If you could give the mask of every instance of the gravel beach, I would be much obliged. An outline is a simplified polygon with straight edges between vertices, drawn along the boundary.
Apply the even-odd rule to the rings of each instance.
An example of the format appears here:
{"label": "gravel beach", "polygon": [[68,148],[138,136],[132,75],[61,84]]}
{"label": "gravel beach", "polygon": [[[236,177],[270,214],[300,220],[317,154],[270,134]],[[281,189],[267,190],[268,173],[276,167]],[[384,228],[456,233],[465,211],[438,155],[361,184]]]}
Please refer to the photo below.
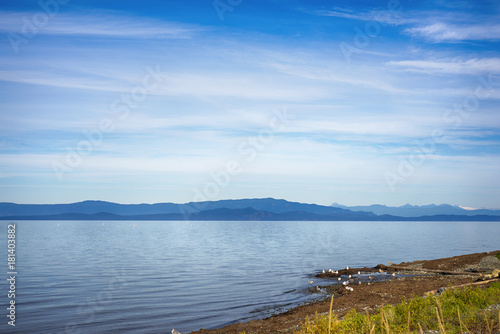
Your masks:
{"label": "gravel beach", "polygon": [[[203,329],[190,333],[195,334],[221,334],[246,332],[246,334],[269,333],[292,333],[299,329],[306,316],[312,316],[316,313],[328,313],[330,305],[330,296],[334,294],[333,311],[339,318],[351,310],[373,312],[378,308],[386,304],[393,304],[401,302],[402,298],[408,299],[451,286],[466,285],[485,280],[485,276],[500,268],[500,261],[497,256],[500,251],[484,252],[432,260],[425,260],[385,265],[381,264],[373,267],[342,269],[338,268],[332,273],[310,273],[314,276],[324,278],[331,278],[332,283],[328,285],[323,285],[319,287],[325,297],[321,300],[300,306],[288,311],[264,319],[232,324],[219,329],[207,330]],[[338,283],[347,281],[351,289],[346,289],[346,285]]]}

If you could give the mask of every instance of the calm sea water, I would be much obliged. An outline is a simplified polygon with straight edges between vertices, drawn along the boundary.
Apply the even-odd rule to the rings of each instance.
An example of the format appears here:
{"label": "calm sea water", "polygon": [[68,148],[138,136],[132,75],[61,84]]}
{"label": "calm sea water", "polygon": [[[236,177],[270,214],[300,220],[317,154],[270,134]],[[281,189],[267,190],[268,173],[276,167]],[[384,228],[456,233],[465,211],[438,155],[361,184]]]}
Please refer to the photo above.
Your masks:
{"label": "calm sea water", "polygon": [[[0,332],[23,333],[168,333],[173,327],[184,333],[201,328],[217,328],[232,322],[264,317],[281,308],[294,306],[310,297],[305,291],[309,286],[310,275],[322,269],[367,266],[383,263],[430,259],[499,249],[500,224],[496,222],[206,222],[168,222],[22,221],[16,223],[17,276],[16,281],[16,327],[7,326],[8,286],[5,278],[0,286],[1,317]],[[4,253],[2,267],[7,279],[7,221],[0,224],[0,248]]]}

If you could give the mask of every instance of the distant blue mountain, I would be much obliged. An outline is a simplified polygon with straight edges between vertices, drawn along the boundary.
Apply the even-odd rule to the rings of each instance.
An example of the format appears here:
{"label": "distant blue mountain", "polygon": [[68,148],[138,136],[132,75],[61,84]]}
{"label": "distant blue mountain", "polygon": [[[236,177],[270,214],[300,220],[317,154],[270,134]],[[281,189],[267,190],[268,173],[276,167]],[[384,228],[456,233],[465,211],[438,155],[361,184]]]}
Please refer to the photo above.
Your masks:
{"label": "distant blue mountain", "polygon": [[415,217],[402,217],[387,215],[366,215],[362,213],[342,214],[318,214],[301,211],[294,211],[290,212],[276,213],[248,208],[238,209],[218,208],[216,209],[206,210],[192,213],[187,217],[180,213],[151,214],[139,215],[120,215],[104,212],[92,214],[72,213],[67,213],[52,215],[10,216],[0,217],[0,220],[83,220],[96,220],[103,221],[116,220],[123,221],[127,220],[142,221],[148,220],[161,221],[179,220],[202,221],[500,221],[500,216],[483,216],[447,215],[442,215]]}
{"label": "distant blue mountain", "polygon": [[[301,211],[323,215],[333,214],[349,216],[353,214],[350,210],[313,204],[307,204],[271,198],[266,198],[262,199],[250,199],[228,200],[197,202],[192,202],[184,204],[167,203],[147,204],[120,204],[102,201],[87,201],[69,204],[28,204],[0,203],[0,217],[5,216],[23,216],[46,215],[54,215],[70,213],[89,214],[95,214],[103,212],[119,215],[142,215],[179,213],[188,216],[197,212],[223,208],[232,209],[240,209],[249,208],[276,213],[280,213],[297,211]],[[365,213],[361,215],[373,216],[373,213]]]}
{"label": "distant blue mountain", "polygon": [[[183,204],[168,203],[146,204],[122,204],[100,201],[87,201],[69,204],[40,204],[36,205],[28,204],[0,203],[0,220],[281,220],[366,221],[425,221],[429,220],[469,221],[477,220],[492,221],[500,221],[500,212],[489,210],[468,211],[460,208],[447,205],[433,205],[420,207],[408,205],[402,207],[394,208],[377,205],[365,207],[346,207],[336,204],[332,206],[324,206],[313,204],[308,204],[270,198],[248,199],[195,202]],[[470,215],[471,211],[478,215]]]}
{"label": "distant blue mountain", "polygon": [[0,216],[11,216],[52,215],[70,213],[93,214],[104,212],[120,215],[156,214],[167,213],[179,213],[178,204],[170,203],[146,204],[123,204],[101,201],[85,201],[69,204],[30,204],[0,203]]}
{"label": "distant blue mountain", "polygon": [[447,204],[436,205],[434,204],[420,206],[416,206],[408,204],[397,207],[392,207],[378,204],[367,206],[345,206],[333,202],[332,207],[345,209],[355,211],[371,212],[377,215],[382,215],[386,214],[404,217],[417,217],[429,215],[463,215],[468,216],[485,215],[500,216],[500,210],[492,210],[484,209],[470,210],[464,209],[458,206],[454,206]]}
{"label": "distant blue mountain", "polygon": [[[335,214],[340,215],[351,215],[352,211],[347,209],[311,204],[292,202],[281,199],[267,198],[260,199],[248,199],[226,200],[199,202],[192,202],[180,205],[181,212],[194,212],[217,209],[221,208],[234,209],[252,208],[258,210],[267,211],[275,213],[283,213],[288,212],[301,211],[323,215]],[[369,216],[374,214],[367,212],[361,214]]]}

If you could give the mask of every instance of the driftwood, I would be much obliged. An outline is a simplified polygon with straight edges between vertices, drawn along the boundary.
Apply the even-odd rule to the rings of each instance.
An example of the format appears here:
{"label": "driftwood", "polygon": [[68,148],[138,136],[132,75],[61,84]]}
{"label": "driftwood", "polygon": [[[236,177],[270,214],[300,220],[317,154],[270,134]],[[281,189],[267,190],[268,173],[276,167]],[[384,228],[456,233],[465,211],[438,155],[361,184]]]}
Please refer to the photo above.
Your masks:
{"label": "driftwood", "polygon": [[[500,280],[498,279],[489,279],[491,280],[480,281],[464,284],[449,287],[445,287],[439,288],[444,290],[450,289],[459,288],[470,286],[473,285],[481,285],[488,284],[494,282],[499,282]],[[424,295],[437,294],[439,291],[439,289],[437,290],[432,290],[424,293]]]}
{"label": "driftwood", "polygon": [[465,275],[478,276],[482,276],[484,275],[480,273],[470,272],[458,272],[454,271],[438,270],[434,269],[418,268],[413,268],[397,266],[392,265],[390,266],[379,265],[378,268],[385,270],[393,270],[397,271],[398,270],[419,271],[438,273],[442,274],[455,275]]}

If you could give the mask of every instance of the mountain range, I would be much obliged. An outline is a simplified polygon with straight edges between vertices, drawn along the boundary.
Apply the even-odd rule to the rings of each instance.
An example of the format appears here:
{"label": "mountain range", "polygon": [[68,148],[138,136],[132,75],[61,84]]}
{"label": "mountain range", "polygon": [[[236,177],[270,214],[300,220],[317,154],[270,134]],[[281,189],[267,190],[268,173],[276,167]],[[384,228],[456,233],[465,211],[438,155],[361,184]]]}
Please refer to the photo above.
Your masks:
{"label": "mountain range", "polygon": [[377,215],[382,215],[386,214],[404,217],[417,217],[427,215],[464,215],[468,216],[483,215],[487,215],[500,216],[500,210],[480,209],[475,209],[449,205],[450,204],[444,204],[436,205],[434,204],[419,206],[407,204],[399,207],[392,207],[378,204],[367,206],[344,206],[334,202],[331,206],[337,208],[347,209],[353,211],[362,211],[371,212]]}
{"label": "mountain range", "polygon": [[308,221],[500,221],[500,210],[469,210],[449,205],[439,205],[390,207],[379,205],[352,207],[343,206],[336,203],[330,206],[292,202],[280,199],[263,198],[261,199],[247,199],[198,202],[192,202],[184,204],[166,203],[146,204],[123,204],[101,201],[86,201],[68,204],[32,204],[0,203],[0,220],[225,220]]}

